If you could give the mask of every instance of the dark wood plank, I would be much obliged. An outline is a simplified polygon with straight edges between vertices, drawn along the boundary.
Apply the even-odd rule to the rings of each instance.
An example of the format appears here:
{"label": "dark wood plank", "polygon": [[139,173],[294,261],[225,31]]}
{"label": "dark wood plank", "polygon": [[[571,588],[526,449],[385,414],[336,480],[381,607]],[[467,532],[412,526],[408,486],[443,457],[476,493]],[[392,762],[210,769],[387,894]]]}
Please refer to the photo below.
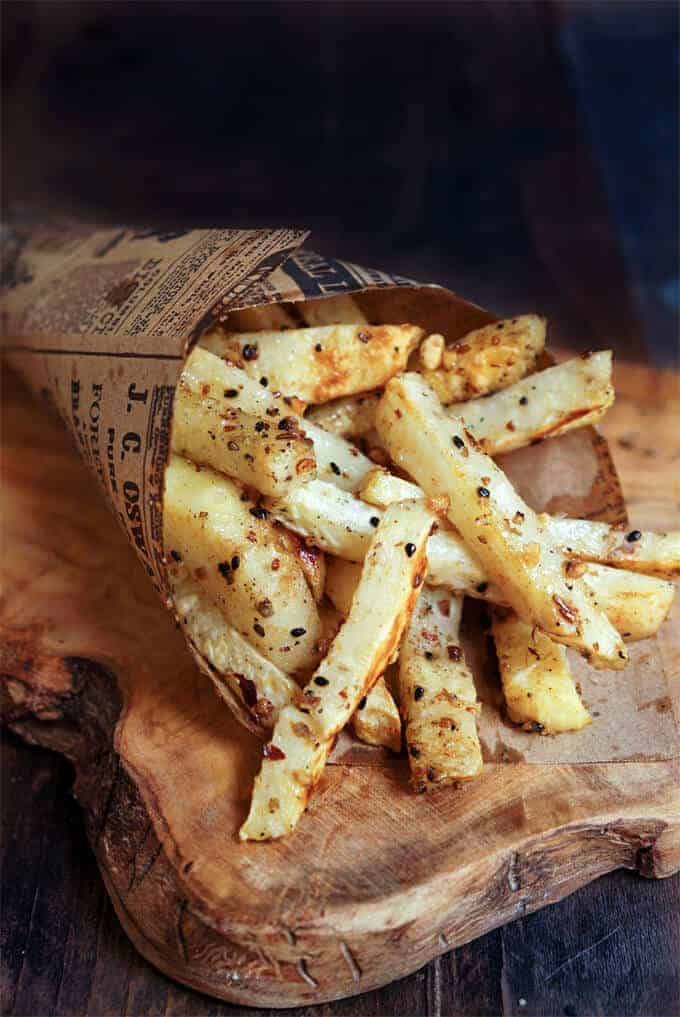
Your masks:
{"label": "dark wood plank", "polygon": [[554,906],[503,928],[503,1013],[514,1015],[544,1015],[548,1017],[575,1017],[582,1014],[624,1015],[649,1015],[675,1017],[680,1008],[680,877],[650,882],[623,871],[612,873]]}

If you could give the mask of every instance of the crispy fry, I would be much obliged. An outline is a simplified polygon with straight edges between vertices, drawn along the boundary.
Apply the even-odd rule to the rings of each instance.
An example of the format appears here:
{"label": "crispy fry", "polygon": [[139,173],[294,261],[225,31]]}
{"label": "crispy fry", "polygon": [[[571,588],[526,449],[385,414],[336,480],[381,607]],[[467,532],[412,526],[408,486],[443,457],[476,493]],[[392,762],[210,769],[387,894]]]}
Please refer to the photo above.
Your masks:
{"label": "crispy fry", "polygon": [[348,396],[332,402],[310,408],[305,417],[305,422],[310,421],[332,433],[347,438],[359,438],[369,433],[373,427],[376,408],[380,398],[380,393],[370,392],[365,394],[353,396]]}
{"label": "crispy fry", "polygon": [[332,645],[327,656],[301,694],[298,706],[287,706],[281,712],[271,741],[265,749],[261,770],[255,782],[249,815],[240,832],[241,840],[277,838],[293,830],[305,808],[312,790],[320,778],[333,741],[393,657],[419,594],[426,565],[425,549],[433,518],[421,503],[403,503],[388,510],[367,557],[349,616]]}
{"label": "crispy fry", "polygon": [[399,665],[399,694],[413,787],[420,791],[462,780],[472,779],[482,770],[482,755],[476,727],[476,716],[479,711],[473,679],[459,644],[459,633],[462,599],[445,590],[426,587],[417,603],[401,651]]}
{"label": "crispy fry", "polygon": [[290,552],[274,526],[263,515],[263,510],[251,502],[242,500],[242,491],[224,476],[206,468],[199,469],[173,454],[165,474],[164,545],[171,560],[183,563],[224,615],[225,619],[277,667],[290,674],[314,665],[318,658],[315,647],[320,634],[319,616],[298,561]]}
{"label": "crispy fry", "polygon": [[222,613],[204,592],[199,582],[190,576],[184,566],[172,563],[169,568],[173,597],[178,618],[193,653],[202,669],[208,672],[218,692],[226,701],[239,721],[261,737],[266,737],[273,727],[283,706],[294,701],[299,686],[294,681],[256,650],[237,630],[227,623]]}
{"label": "crispy fry", "polygon": [[430,348],[427,342],[423,348],[422,375],[444,404],[463,400],[490,393],[514,383],[532,370],[545,343],[545,320],[534,315],[526,315],[494,323],[472,331],[442,352],[440,367],[430,371],[426,366],[430,359]]}
{"label": "crispy fry", "polygon": [[226,406],[224,398],[220,400],[201,395],[180,379],[175,398],[172,433],[172,447],[174,452],[199,464],[209,466],[255,488],[264,494],[279,495],[291,487],[316,475],[316,464],[312,440],[300,429],[277,430],[276,422],[264,415],[258,416],[244,413],[235,407]]}
{"label": "crispy fry", "polygon": [[492,614],[492,627],[497,653],[508,717],[515,723],[520,724],[527,730],[545,734],[555,734],[567,731],[577,731],[591,723],[590,715],[583,705],[569,667],[565,648],[520,619],[510,609],[495,609]]}
{"label": "crispy fry", "polygon": [[612,526],[606,523],[577,519],[546,517],[551,539],[569,556],[580,560],[597,562],[616,568],[666,578],[680,576],[680,531],[663,533],[643,532],[631,527]]}
{"label": "crispy fry", "polygon": [[503,591],[503,597],[526,621],[540,628],[556,640],[579,649],[597,667],[622,668],[628,657],[623,642],[603,612],[592,606],[580,579],[567,580],[564,574],[565,559],[554,550],[538,517],[519,496],[508,479],[491,458],[479,450],[461,419],[446,415],[434,393],[418,375],[410,373],[390,381],[377,411],[376,425],[384,443],[395,462],[418,480],[430,497],[449,498],[447,516],[476,555],[491,579]]}
{"label": "crispy fry", "polygon": [[224,423],[222,415],[236,411],[267,421],[272,425],[271,433],[306,435],[313,443],[313,456],[316,460],[318,477],[347,490],[356,490],[366,476],[374,467],[373,463],[349,442],[296,415],[287,404],[286,397],[273,395],[269,388],[252,379],[241,370],[226,363],[217,356],[201,347],[193,350],[186,363],[182,375],[183,383],[194,392],[200,392],[207,399],[214,400],[215,415],[212,422],[204,422],[215,434]]}
{"label": "crispy fry", "polygon": [[308,403],[319,403],[379,387],[397,372],[404,369],[409,356],[424,334],[422,329],[409,325],[332,325],[279,332],[229,333],[216,330],[203,336],[200,343],[203,347],[241,368],[252,378],[266,377],[272,390],[278,390],[286,396],[294,396]]}
{"label": "crispy fry", "polygon": [[384,678],[380,676],[365,699],[361,700],[351,722],[353,730],[357,737],[367,744],[388,748],[395,752],[399,752],[401,748],[401,720],[397,706]]}
{"label": "crispy fry", "polygon": [[545,438],[557,436],[575,428],[597,423],[615,400],[611,380],[611,350],[585,355],[531,375],[492,395],[450,407],[450,411],[463,417],[466,426],[476,439],[484,452],[495,455],[529,445]]}
{"label": "crispy fry", "polygon": [[581,577],[595,606],[605,611],[610,621],[627,642],[649,638],[657,632],[669,613],[675,591],[672,583],[659,578],[625,571],[593,563],[574,563],[568,566],[566,575]]}

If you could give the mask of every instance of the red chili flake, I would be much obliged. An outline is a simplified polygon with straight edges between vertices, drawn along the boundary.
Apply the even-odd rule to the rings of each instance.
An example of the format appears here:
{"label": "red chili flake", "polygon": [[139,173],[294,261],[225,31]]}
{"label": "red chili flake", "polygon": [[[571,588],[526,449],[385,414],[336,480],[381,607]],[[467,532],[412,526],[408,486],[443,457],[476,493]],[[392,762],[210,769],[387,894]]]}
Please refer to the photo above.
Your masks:
{"label": "red chili flake", "polygon": [[240,447],[238,443],[234,440],[230,440],[227,444],[228,449],[236,452],[240,451]]}
{"label": "red chili flake", "polygon": [[256,605],[258,612],[262,617],[270,617],[274,614],[272,602],[267,598],[263,598],[265,599],[260,600]]}
{"label": "red chili flake", "polygon": [[286,758],[285,753],[277,746],[271,743],[268,744],[263,747],[263,758],[271,760],[282,760]]}
{"label": "red chili flake", "polygon": [[245,705],[252,709],[257,705],[257,691],[254,682],[241,674],[237,677]]}
{"label": "red chili flake", "polygon": [[358,334],[358,339],[363,343],[368,343],[371,338],[371,333],[362,330]]}
{"label": "red chili flake", "polygon": [[445,617],[450,617],[450,602],[448,599],[444,599],[438,602],[439,612]]}
{"label": "red chili flake", "polygon": [[553,595],[553,600],[563,618],[572,624],[576,623],[579,614],[567,603],[560,597],[556,595]]}
{"label": "red chili flake", "polygon": [[414,577],[412,585],[414,589],[418,589],[422,585],[423,581],[423,573],[419,573]]}
{"label": "red chili flake", "polygon": [[280,566],[280,559],[276,558],[272,560],[271,567],[272,570],[275,571],[279,570]]}

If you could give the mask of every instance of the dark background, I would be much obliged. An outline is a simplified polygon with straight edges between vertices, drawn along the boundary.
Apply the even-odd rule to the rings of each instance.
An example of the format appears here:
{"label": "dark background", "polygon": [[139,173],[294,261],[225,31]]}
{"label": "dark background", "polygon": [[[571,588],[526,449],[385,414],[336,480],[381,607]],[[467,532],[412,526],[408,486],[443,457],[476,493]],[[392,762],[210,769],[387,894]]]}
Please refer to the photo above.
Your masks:
{"label": "dark background", "polygon": [[[535,309],[550,316],[552,340],[579,348],[613,346],[621,358],[677,364],[680,291],[678,200],[678,6],[658,2],[500,3],[294,3],[6,2],[2,4],[2,197],[4,214],[66,213],[97,221],[194,225],[301,225],[313,228],[312,245],[323,252],[444,284],[503,314]],[[247,1012],[185,990],[154,971],[135,952],[118,925],[86,841],[79,810],[68,794],[72,773],[64,761],[5,736],[2,759],[2,893],[0,1010],[7,1015],[230,1015]],[[441,957],[413,976],[371,994],[296,1014],[370,1015],[384,1014],[673,1015],[680,1013],[678,880],[654,881],[617,871],[563,901]]]}
{"label": "dark background", "polygon": [[667,364],[677,359],[680,294],[678,198],[678,4],[671,2],[534,3],[328,2],[20,2],[3,3],[3,184],[5,205],[63,210],[94,220],[212,225],[301,225],[313,228],[312,245],[323,252],[444,284],[502,313],[542,310],[553,322],[553,340],[583,348],[611,345],[622,355]]}

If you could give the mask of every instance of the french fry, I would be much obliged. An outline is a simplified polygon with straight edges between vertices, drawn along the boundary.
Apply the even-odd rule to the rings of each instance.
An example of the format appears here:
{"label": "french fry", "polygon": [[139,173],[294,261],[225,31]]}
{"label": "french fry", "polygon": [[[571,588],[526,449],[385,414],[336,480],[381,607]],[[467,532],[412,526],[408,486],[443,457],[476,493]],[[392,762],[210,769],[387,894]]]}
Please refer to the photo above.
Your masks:
{"label": "french fry", "polygon": [[306,325],[311,327],[341,324],[350,325],[360,325],[369,324],[354,298],[348,294],[340,294],[336,296],[309,300],[294,304],[295,308]]}
{"label": "french fry", "polygon": [[491,324],[470,332],[451,346],[443,348],[439,365],[432,369],[432,350],[427,342],[422,346],[421,366],[423,378],[432,387],[443,404],[458,402],[495,391],[514,383],[532,370],[545,343],[546,321],[533,314],[519,317]]}
{"label": "french fry", "polygon": [[399,664],[399,694],[413,787],[418,791],[472,778],[482,771],[482,756],[476,725],[476,716],[479,711],[473,679],[459,644],[459,629],[463,598],[452,596],[450,591],[426,587],[417,603],[401,649]]}
{"label": "french fry", "polygon": [[316,460],[318,477],[328,481],[345,490],[356,490],[374,467],[373,463],[349,442],[294,414],[283,396],[274,396],[269,389],[255,381],[238,368],[229,365],[214,354],[197,346],[187,360],[182,375],[182,384],[201,395],[215,411],[214,417],[204,420],[204,427],[216,433],[224,422],[223,415],[236,411],[269,422],[276,433],[305,434],[313,443],[313,456]]}
{"label": "french fry", "polygon": [[174,452],[199,464],[209,466],[255,488],[264,494],[280,495],[292,486],[316,475],[316,464],[312,441],[301,429],[291,428],[281,432],[275,422],[265,415],[258,416],[244,413],[237,408],[224,405],[225,401],[203,396],[181,380],[175,395],[172,433],[172,448]]}
{"label": "french fry", "polygon": [[299,564],[261,507],[243,499],[243,493],[231,480],[207,468],[199,468],[173,454],[165,473],[164,544],[170,559],[183,564],[222,612],[226,621],[252,643],[260,653],[283,671],[291,675],[313,665],[318,658],[316,643],[320,635],[320,623],[317,609]]}
{"label": "french fry", "polygon": [[567,576],[580,576],[595,607],[605,611],[609,620],[625,641],[631,642],[651,637],[657,632],[669,613],[675,591],[672,583],[659,578],[625,571],[593,563],[571,562],[567,568]]}
{"label": "french fry", "polygon": [[591,723],[591,717],[582,702],[570,671],[565,648],[517,617],[513,610],[495,609],[492,613],[492,628],[498,659],[507,712],[510,720],[523,726],[525,730],[549,734],[579,730]]}
{"label": "french fry", "polygon": [[333,399],[382,386],[394,374],[404,369],[409,356],[424,334],[423,329],[410,325],[331,325],[321,327],[272,332],[233,333],[214,331],[202,336],[201,346],[241,368],[253,379],[267,378],[271,389],[310,403],[323,403]]}
{"label": "french fry", "polygon": [[326,562],[324,552],[314,544],[302,538],[297,534],[279,525],[277,531],[280,538],[288,550],[297,560],[305,578],[309,589],[318,606],[323,598],[326,579]]}
{"label": "french fry", "polygon": [[371,392],[354,396],[347,396],[338,400],[310,408],[305,415],[305,422],[310,421],[327,431],[348,439],[360,438],[369,433],[373,427],[376,408],[380,398],[380,393]]}
{"label": "french fry", "polygon": [[249,815],[239,832],[242,840],[278,838],[293,830],[305,808],[313,788],[319,781],[334,739],[387,666],[397,649],[420,590],[426,566],[425,546],[434,518],[421,503],[404,503],[387,510],[366,560],[349,616],[333,642],[326,657],[300,696],[299,705],[283,707],[270,743],[265,747],[261,769],[255,781]]}
{"label": "french fry", "polygon": [[218,692],[227,703],[241,723],[261,737],[266,737],[273,727],[283,706],[294,701],[298,690],[296,682],[259,653],[237,630],[227,623],[222,613],[201,588],[200,583],[189,575],[184,566],[172,563],[169,569],[174,602],[179,622],[201,667],[208,672]]}
{"label": "french fry", "polygon": [[[401,746],[401,722],[398,710],[384,678],[380,677],[352,717],[351,724],[355,735],[367,744],[386,747],[398,752]],[[324,654],[336,636],[349,612],[351,600],[361,575],[361,566],[355,565],[356,575],[346,610],[339,610],[331,598],[319,604],[319,610],[323,630],[322,641]]]}
{"label": "french fry", "polygon": [[[276,502],[268,503],[274,516],[318,543],[328,552],[337,556],[328,563],[325,589],[334,604],[345,613],[360,571],[355,562],[361,561],[370,543],[371,532],[382,516],[382,509],[368,509],[346,492],[335,492],[330,485],[314,481],[290,495],[285,503],[287,512]],[[627,642],[649,637],[657,631],[667,615],[674,595],[673,584],[658,578],[635,574],[593,563],[565,562],[565,575],[567,579],[580,573],[588,598],[596,609],[604,611],[611,623]],[[509,603],[502,590],[488,579],[488,575],[455,531],[441,528],[432,536],[428,544],[428,585],[446,587],[452,591],[505,606]],[[406,500],[396,495],[417,491],[422,496],[421,488],[377,470],[378,480],[373,491],[384,497],[392,494],[394,501]]]}
{"label": "french fry", "polygon": [[357,737],[366,744],[388,748],[395,752],[401,751],[401,720],[397,706],[384,678],[381,676],[373,686],[368,695],[361,700],[351,722],[352,728]]}
{"label": "french fry", "polygon": [[614,392],[611,382],[611,351],[590,353],[531,375],[494,394],[450,407],[450,412],[461,416],[484,452],[495,455],[532,444],[545,438],[557,436],[573,429],[597,423],[614,401]]}
{"label": "french fry", "polygon": [[389,381],[377,410],[376,427],[393,460],[418,481],[430,497],[448,499],[447,517],[476,555],[490,578],[502,591],[504,600],[527,622],[537,626],[557,641],[576,647],[597,667],[622,668],[628,656],[622,640],[603,612],[592,606],[580,579],[568,580],[564,574],[565,558],[554,549],[539,518],[517,493],[508,479],[490,457],[480,451],[461,419],[447,415],[436,396],[418,374],[409,373]]}
{"label": "french fry", "polygon": [[606,523],[577,519],[548,517],[547,525],[552,539],[568,556],[585,561],[597,562],[611,567],[658,577],[671,578],[680,575],[680,531],[663,533],[643,532],[630,527],[612,526]]}
{"label": "french fry", "polygon": [[[539,519],[551,542],[568,558],[610,567],[604,572],[588,569],[584,576],[590,581],[599,576],[608,576],[611,570],[618,569],[630,573],[643,573],[648,577],[671,577],[680,574],[680,532],[659,533],[645,532],[589,520],[554,517],[540,513]],[[375,467],[366,477],[359,490],[361,499],[372,506],[383,508],[397,501],[425,497],[424,492],[417,485],[391,474],[383,468]],[[613,575],[602,591],[605,598],[616,589],[620,596],[638,594],[654,601],[666,602],[673,589],[671,585],[655,582],[638,588],[629,574],[615,585]],[[428,551],[431,569],[440,559],[431,547]],[[658,610],[655,606],[651,619],[658,617]]]}

